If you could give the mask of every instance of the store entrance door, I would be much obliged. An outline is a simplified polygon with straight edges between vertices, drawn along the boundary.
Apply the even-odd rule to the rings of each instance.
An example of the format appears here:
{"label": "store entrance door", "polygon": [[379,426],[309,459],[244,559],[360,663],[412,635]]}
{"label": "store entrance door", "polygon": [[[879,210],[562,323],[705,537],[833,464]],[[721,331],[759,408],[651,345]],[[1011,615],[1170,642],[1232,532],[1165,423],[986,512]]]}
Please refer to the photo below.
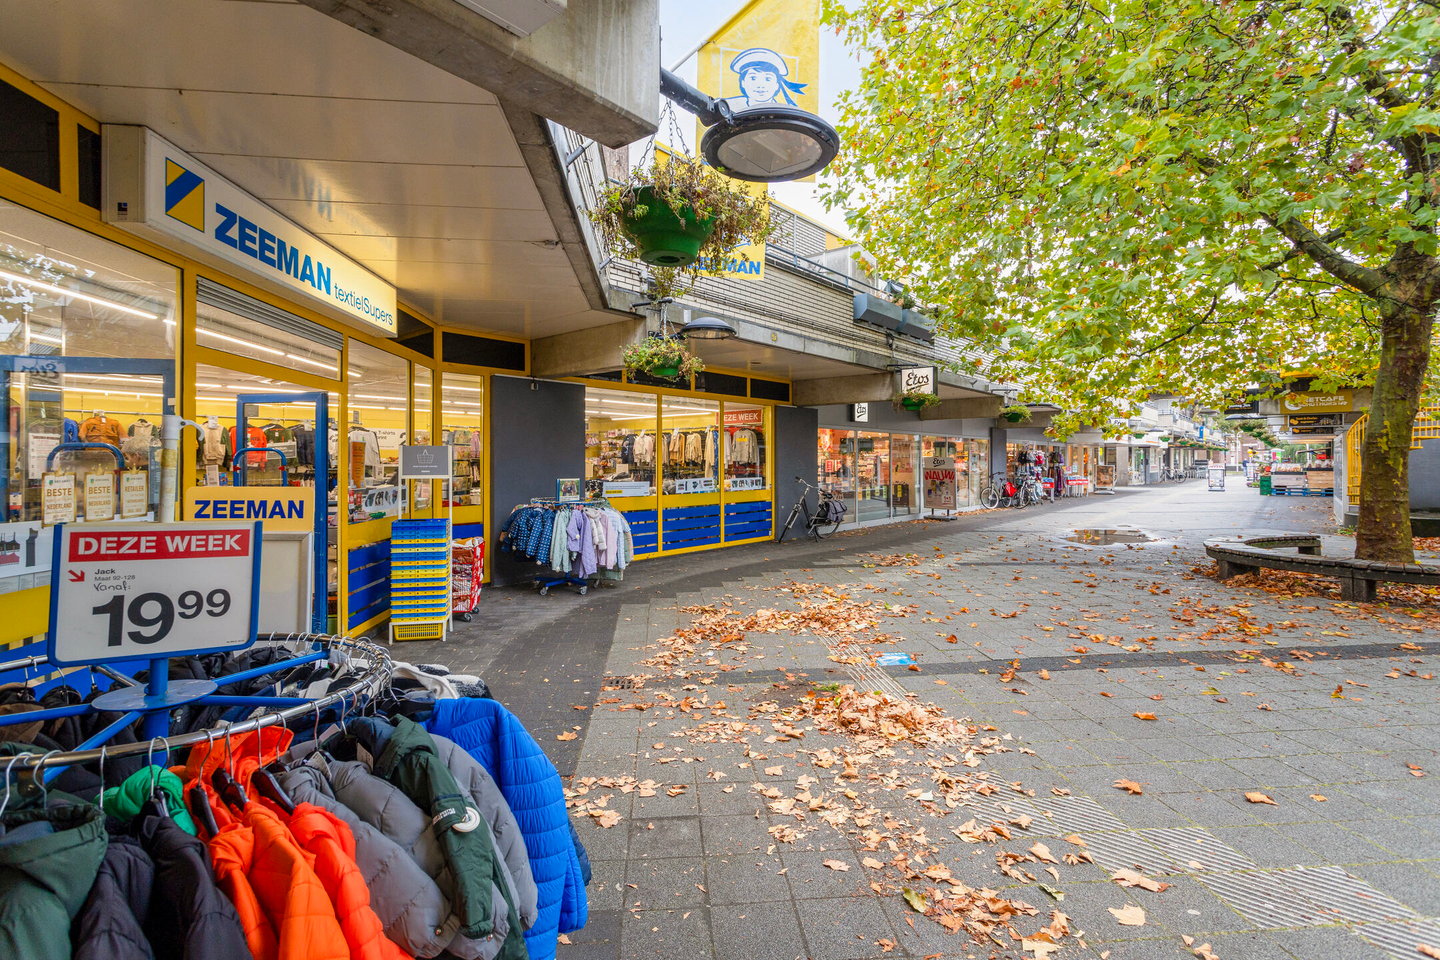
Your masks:
{"label": "store entrance door", "polygon": [[[310,629],[317,633],[326,633],[331,590],[329,526],[330,478],[328,393],[318,391],[305,393],[241,394],[236,397],[237,448],[233,459],[235,486],[274,486],[271,471],[278,461],[280,480],[291,500],[297,495],[307,501],[303,514],[312,535],[310,565],[311,572]],[[278,500],[274,517],[266,517],[266,530],[295,530],[294,510]],[[265,406],[284,405],[284,423],[267,419],[261,409]],[[298,476],[302,468],[314,468],[305,472],[313,479],[311,487],[300,486]],[[244,453],[246,448],[264,449],[265,453]]]}

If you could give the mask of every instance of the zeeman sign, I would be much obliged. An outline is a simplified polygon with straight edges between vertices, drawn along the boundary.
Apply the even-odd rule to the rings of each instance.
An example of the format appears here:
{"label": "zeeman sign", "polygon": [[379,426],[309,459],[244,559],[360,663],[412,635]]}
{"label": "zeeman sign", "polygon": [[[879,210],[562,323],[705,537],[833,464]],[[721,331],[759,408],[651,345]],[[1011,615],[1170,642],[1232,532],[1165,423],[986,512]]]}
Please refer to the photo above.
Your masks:
{"label": "zeeman sign", "polygon": [[185,517],[189,520],[259,520],[265,530],[309,531],[315,527],[313,488],[293,487],[275,488],[198,486],[189,488],[185,492]]}
{"label": "zeeman sign", "polygon": [[145,127],[106,124],[104,128],[105,172],[104,218],[113,223],[159,231],[209,256],[237,266],[253,275],[311,299],[348,319],[392,335],[396,332],[396,293],[391,285]]}

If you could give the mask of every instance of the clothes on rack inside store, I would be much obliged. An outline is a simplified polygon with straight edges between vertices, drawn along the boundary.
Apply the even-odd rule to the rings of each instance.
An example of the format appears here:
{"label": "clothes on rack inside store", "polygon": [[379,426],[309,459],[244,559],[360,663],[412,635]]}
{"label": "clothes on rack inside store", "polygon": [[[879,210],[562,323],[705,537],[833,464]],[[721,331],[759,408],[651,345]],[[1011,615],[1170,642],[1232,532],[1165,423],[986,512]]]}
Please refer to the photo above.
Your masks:
{"label": "clothes on rack inside store", "polygon": [[[157,738],[151,748],[169,753],[171,767],[133,766],[97,800],[97,790],[22,791],[8,774],[0,785],[0,956],[42,960],[386,960],[440,956],[462,960],[554,960],[559,937],[587,922],[588,859],[570,825],[562,783],[554,767],[520,721],[495,700],[479,697],[432,697],[432,691],[457,691],[467,684],[436,665],[395,665],[394,680],[378,699],[326,714],[339,723],[325,728],[318,713],[231,736],[202,709],[176,718],[207,735],[186,749]],[[352,667],[337,647],[324,659],[262,679],[265,689],[286,695],[335,686]],[[281,644],[262,644],[241,654],[194,657],[171,674],[216,676],[289,659],[296,652]],[[0,727],[0,770],[9,756],[48,752],[52,741],[12,742],[19,733],[41,736],[33,725]],[[97,784],[95,765],[76,765],[71,770]],[[118,761],[103,764],[107,783]]]}
{"label": "clothes on rack inside store", "polygon": [[382,465],[379,440],[374,430],[353,423],[348,432],[348,441],[352,444],[363,444],[363,456],[365,469],[369,472],[378,472]]}
{"label": "clothes on rack inside store", "polygon": [[759,445],[757,433],[752,429],[741,427],[733,427],[727,429],[726,446],[726,457],[727,463],[744,463],[751,464],[759,462]]}
{"label": "clothes on rack inside store", "polygon": [[81,442],[97,442],[106,443],[119,448],[122,442],[123,429],[119,421],[96,410],[93,415],[81,422],[79,426],[79,433]]}
{"label": "clothes on rack inside store", "polygon": [[604,499],[577,503],[539,502],[516,507],[502,526],[500,549],[577,579],[585,579],[599,575],[607,579],[622,579],[621,573],[633,559],[633,541],[628,521]]}

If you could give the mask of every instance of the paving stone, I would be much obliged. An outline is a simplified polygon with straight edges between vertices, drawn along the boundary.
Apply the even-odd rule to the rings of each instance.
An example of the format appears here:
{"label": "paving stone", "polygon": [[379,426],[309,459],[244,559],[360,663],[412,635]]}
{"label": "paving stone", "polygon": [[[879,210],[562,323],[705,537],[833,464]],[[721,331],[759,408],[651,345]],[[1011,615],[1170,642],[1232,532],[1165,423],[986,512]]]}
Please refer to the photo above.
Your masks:
{"label": "paving stone", "polygon": [[707,953],[713,954],[714,947],[710,935],[707,910],[703,906],[672,910],[648,910],[622,913],[621,944],[623,958],[662,958],[691,957]]}
{"label": "paving stone", "polygon": [[810,960],[858,960],[879,955],[880,948],[875,944],[882,939],[895,939],[895,934],[879,899],[838,899],[796,900],[795,906],[810,954]]}
{"label": "paving stone", "polygon": [[711,906],[710,913],[712,934],[720,951],[719,956],[743,958],[750,960],[800,960],[808,955],[795,905],[787,900],[776,902],[756,902],[732,906]]}

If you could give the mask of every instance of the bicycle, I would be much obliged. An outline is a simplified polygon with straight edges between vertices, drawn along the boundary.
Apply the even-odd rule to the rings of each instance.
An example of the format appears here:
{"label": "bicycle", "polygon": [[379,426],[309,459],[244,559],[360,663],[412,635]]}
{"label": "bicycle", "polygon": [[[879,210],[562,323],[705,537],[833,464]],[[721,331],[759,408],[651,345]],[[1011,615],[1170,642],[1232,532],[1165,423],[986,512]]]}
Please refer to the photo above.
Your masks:
{"label": "bicycle", "polygon": [[[781,543],[792,527],[802,515],[805,520],[804,530],[808,536],[818,541],[834,533],[842,521],[846,505],[830,491],[818,489],[797,475],[796,482],[804,488],[804,492],[793,507],[787,520],[774,540]],[[813,490],[818,493],[818,502],[816,510],[812,512],[807,499],[808,493]],[[835,504],[839,509],[827,508],[827,504]]]}
{"label": "bicycle", "polygon": [[1038,478],[1031,474],[1022,478],[1019,485],[1019,494],[1017,506],[1028,506],[1041,503],[1045,498],[1043,487]]}
{"label": "bicycle", "polygon": [[1005,473],[995,473],[981,492],[981,502],[987,509],[995,509],[1001,506],[1017,505],[1019,491]]}

